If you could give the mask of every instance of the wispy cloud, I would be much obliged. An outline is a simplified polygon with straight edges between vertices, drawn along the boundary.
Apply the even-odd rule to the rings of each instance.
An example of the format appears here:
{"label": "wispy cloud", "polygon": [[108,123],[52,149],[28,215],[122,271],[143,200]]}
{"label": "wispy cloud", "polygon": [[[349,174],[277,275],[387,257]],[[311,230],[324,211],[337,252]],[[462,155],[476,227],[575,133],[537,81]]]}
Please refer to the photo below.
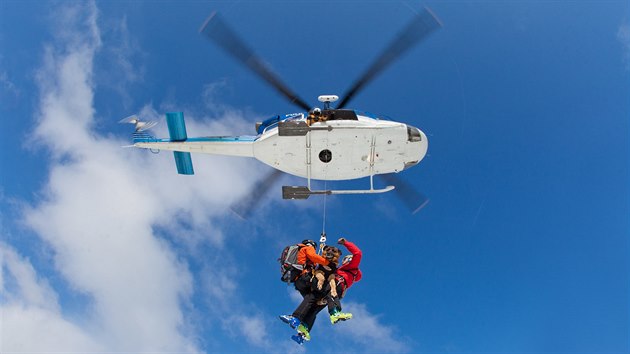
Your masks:
{"label": "wispy cloud", "polygon": [[617,38],[620,42],[622,47],[624,64],[626,64],[626,69],[630,70],[630,24],[626,22],[621,24],[617,32]]}
{"label": "wispy cloud", "polygon": [[352,320],[345,323],[337,324],[335,330],[339,330],[346,340],[350,340],[362,346],[362,351],[367,352],[378,352],[382,353],[387,352],[395,353],[408,352],[412,349],[408,339],[398,337],[398,333],[395,327],[389,326],[382,324],[378,316],[369,312],[364,304],[352,302],[343,303],[344,311],[352,312],[353,316]]}
{"label": "wispy cloud", "polygon": [[2,268],[2,272],[0,276],[0,285],[3,290],[12,290],[2,293],[5,294],[4,300],[9,303],[24,303],[32,305],[39,308],[57,312],[59,309],[57,302],[57,296],[45,280],[41,280],[37,278],[36,273],[31,264],[26,260],[20,257],[10,246],[0,243],[0,260]]}
{"label": "wispy cloud", "polygon": [[53,347],[57,352],[102,351],[103,347],[94,341],[86,330],[62,317],[57,299],[57,295],[45,280],[38,278],[36,272],[28,260],[21,257],[10,246],[0,243],[0,266],[1,270],[0,285],[0,291],[3,295],[3,301],[0,310],[2,314],[1,336],[0,351],[5,352],[49,352]]}
{"label": "wispy cloud", "polygon": [[267,332],[267,327],[263,318],[259,316],[251,316],[238,315],[227,318],[226,325],[233,328],[239,328],[239,330],[242,334],[241,337],[251,344],[257,347],[269,350],[273,348]]}
{"label": "wispy cloud", "polygon": [[15,97],[19,95],[19,91],[17,87],[14,83],[9,77],[8,73],[6,71],[2,71],[1,73],[0,71],[0,88],[5,92]]}
{"label": "wispy cloud", "polygon": [[148,56],[142,49],[136,38],[130,33],[127,15],[122,17],[105,23],[101,25],[104,39],[107,41],[107,46],[104,46],[101,55],[103,59],[108,65],[95,72],[100,84],[113,90],[120,95],[124,107],[128,109],[134,100],[129,93],[129,89],[132,85],[143,82],[147,68],[143,64]]}

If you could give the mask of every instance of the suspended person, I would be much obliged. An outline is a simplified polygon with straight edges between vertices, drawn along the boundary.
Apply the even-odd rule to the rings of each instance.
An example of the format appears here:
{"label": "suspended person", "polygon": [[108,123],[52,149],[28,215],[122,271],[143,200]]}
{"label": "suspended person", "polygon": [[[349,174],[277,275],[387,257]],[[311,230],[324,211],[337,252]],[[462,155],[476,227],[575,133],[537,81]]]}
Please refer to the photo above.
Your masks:
{"label": "suspended person", "polygon": [[[339,238],[338,244],[344,245],[351,254],[343,257],[342,266],[337,269],[335,278],[337,297],[328,299],[324,298],[317,299],[313,301],[310,297],[316,297],[317,294],[312,293],[298,307],[299,324],[293,328],[298,328],[298,334],[290,337],[300,345],[306,340],[310,340],[310,332],[313,327],[317,314],[328,305],[331,323],[335,324],[341,320],[347,320],[352,318],[352,314],[341,312],[341,305],[339,300],[343,298],[347,290],[356,282],[362,278],[362,273],[359,267],[362,257],[362,251],[353,243],[343,238]],[[293,316],[287,315],[279,316],[283,321],[291,324],[295,319],[296,312]]]}
{"label": "suspended person", "polygon": [[301,247],[297,255],[297,265],[303,265],[303,270],[301,274],[294,282],[295,288],[302,295],[303,300],[294,311],[292,315],[283,315],[279,318],[300,333],[308,334],[307,328],[301,323],[303,318],[310,309],[319,300],[324,296],[321,293],[313,291],[314,287],[313,281],[314,277],[312,272],[316,266],[329,267],[333,273],[336,269],[337,264],[331,262],[323,256],[318,255],[315,249],[316,245],[315,241],[311,240],[304,240],[300,245]]}
{"label": "suspended person", "polygon": [[[335,276],[335,280],[334,284],[336,288],[331,290],[326,294],[325,298],[330,317],[331,323],[334,324],[341,320],[352,319],[352,313],[343,313],[340,301],[344,296],[346,291],[355,281],[359,281],[362,276],[359,266],[362,256],[362,251],[355,245],[344,238],[340,238],[337,243],[344,245],[351,254],[344,257],[342,261],[342,266],[337,269]],[[308,328],[313,327],[311,322]],[[317,312],[322,311],[320,308]]]}
{"label": "suspended person", "polygon": [[330,298],[325,300],[325,306],[323,301],[319,301],[319,303],[308,312],[304,320],[304,324],[310,332],[314,323],[316,315],[327,305],[329,311],[331,323],[335,324],[340,320],[346,320],[352,318],[352,314],[341,312],[341,305],[339,300],[343,298],[347,290],[355,282],[359,281],[362,277],[362,273],[359,267],[362,257],[362,251],[353,243],[343,238],[339,238],[338,243],[345,246],[351,254],[343,258],[341,267],[336,270],[336,293],[339,295],[335,298],[329,293],[326,295]]}
{"label": "suspended person", "polygon": [[324,257],[317,254],[315,241],[306,239],[300,244],[305,246],[300,249],[297,255],[297,265],[303,265],[303,270],[301,274],[294,283],[296,290],[298,290],[303,297],[311,293],[312,289],[311,285],[312,271],[316,265],[329,266],[329,261]]}

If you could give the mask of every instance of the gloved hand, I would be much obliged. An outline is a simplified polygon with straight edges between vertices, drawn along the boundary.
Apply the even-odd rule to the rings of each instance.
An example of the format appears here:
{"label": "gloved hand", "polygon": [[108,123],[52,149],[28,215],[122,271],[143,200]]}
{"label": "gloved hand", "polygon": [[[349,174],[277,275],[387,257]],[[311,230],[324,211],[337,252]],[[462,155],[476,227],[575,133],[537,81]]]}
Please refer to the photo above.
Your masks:
{"label": "gloved hand", "polygon": [[337,243],[342,245],[345,244],[346,240],[346,239],[342,237],[343,238],[339,238],[337,242]]}

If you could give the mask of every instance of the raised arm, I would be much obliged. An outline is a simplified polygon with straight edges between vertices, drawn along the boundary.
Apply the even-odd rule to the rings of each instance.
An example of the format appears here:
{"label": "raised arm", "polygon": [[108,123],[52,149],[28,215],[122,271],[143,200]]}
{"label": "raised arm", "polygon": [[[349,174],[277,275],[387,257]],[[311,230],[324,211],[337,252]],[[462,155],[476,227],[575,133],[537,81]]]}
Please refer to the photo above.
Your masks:
{"label": "raised arm", "polygon": [[329,264],[329,261],[325,258],[317,254],[314,248],[310,247],[307,247],[306,251],[306,255],[309,260],[314,264],[320,264],[326,266]]}
{"label": "raised arm", "polygon": [[350,268],[358,268],[362,258],[362,251],[353,243],[344,239],[345,238],[340,238],[338,242],[339,243],[345,246],[349,252],[353,255],[352,260],[348,263],[347,267]]}

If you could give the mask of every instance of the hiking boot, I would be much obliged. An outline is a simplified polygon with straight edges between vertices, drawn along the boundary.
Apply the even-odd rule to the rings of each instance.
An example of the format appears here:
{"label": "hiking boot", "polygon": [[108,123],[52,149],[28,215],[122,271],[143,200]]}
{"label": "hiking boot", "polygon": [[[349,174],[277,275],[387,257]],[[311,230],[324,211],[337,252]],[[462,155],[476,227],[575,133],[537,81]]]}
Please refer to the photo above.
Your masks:
{"label": "hiking boot", "polygon": [[282,315],[278,317],[284,322],[290,325],[293,329],[297,328],[300,324],[300,320],[297,318],[291,315]]}
{"label": "hiking boot", "polygon": [[352,314],[350,313],[337,312],[329,316],[332,324],[336,324],[339,321],[343,321],[348,320],[352,318]]}
{"label": "hiking boot", "polygon": [[293,340],[298,344],[302,346],[305,340],[303,336],[299,333],[296,335],[292,335],[291,338]]}
{"label": "hiking boot", "polygon": [[308,329],[302,324],[300,324],[297,328],[298,333],[301,334],[306,341],[310,341],[311,338]]}

